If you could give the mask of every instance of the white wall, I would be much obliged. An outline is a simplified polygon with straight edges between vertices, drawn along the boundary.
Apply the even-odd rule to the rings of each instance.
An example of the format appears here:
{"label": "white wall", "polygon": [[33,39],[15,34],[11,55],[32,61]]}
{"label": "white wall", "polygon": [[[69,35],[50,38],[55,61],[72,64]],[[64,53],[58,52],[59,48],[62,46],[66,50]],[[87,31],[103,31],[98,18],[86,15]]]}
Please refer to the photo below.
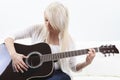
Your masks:
{"label": "white wall", "polygon": [[70,22],[69,24],[70,28],[70,32],[74,38],[75,40],[82,41],[108,41],[108,40],[112,41],[116,41],[120,40],[119,33],[120,35],[120,22],[120,1],[118,0],[0,0],[0,43],[4,39],[6,35],[7,35],[25,28],[30,26],[34,24],[38,24],[43,22],[44,18],[43,17],[44,8],[50,3],[54,1],[58,1],[62,3],[66,6],[68,7],[70,14]]}

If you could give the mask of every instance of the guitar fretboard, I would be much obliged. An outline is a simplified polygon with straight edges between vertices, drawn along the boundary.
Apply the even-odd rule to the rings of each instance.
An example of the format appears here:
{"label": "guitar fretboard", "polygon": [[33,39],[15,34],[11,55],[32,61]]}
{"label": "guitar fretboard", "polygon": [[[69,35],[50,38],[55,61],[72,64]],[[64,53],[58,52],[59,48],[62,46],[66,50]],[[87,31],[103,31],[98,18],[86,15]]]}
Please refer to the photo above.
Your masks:
{"label": "guitar fretboard", "polygon": [[[87,49],[81,49],[83,50],[79,50],[71,51],[63,52],[51,54],[42,55],[41,58],[43,62],[51,61],[55,61],[63,58],[66,58],[75,56],[87,54],[89,50]],[[94,49],[97,53],[99,50],[99,48],[94,48]]]}

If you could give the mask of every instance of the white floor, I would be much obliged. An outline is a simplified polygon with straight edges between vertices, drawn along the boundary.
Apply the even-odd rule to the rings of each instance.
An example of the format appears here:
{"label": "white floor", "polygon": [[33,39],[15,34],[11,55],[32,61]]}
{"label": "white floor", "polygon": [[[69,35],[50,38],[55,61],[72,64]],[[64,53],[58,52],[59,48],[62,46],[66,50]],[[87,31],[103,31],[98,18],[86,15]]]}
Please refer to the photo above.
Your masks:
{"label": "white floor", "polygon": [[102,77],[98,76],[78,76],[73,79],[74,80],[120,80],[120,77],[104,77],[100,76]]}

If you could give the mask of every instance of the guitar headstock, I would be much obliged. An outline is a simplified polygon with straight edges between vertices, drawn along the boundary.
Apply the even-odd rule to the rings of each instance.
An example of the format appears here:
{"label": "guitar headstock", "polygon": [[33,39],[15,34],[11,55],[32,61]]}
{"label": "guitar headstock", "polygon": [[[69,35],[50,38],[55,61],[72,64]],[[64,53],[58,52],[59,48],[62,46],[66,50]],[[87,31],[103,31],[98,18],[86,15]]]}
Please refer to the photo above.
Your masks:
{"label": "guitar headstock", "polygon": [[114,54],[119,54],[119,50],[117,49],[115,45],[111,45],[107,46],[108,45],[104,46],[103,45],[99,47],[99,51],[105,55],[106,57],[106,54],[109,54],[109,57],[111,53]]}

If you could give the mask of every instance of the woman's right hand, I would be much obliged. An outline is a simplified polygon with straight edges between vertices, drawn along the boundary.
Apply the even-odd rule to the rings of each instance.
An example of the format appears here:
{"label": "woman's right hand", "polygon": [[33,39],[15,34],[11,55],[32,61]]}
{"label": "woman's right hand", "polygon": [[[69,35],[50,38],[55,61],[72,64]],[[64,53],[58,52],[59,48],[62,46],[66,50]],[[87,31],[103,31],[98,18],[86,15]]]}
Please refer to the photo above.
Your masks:
{"label": "woman's right hand", "polygon": [[23,58],[27,58],[28,57],[22,54],[16,53],[12,55],[11,56],[12,60],[12,64],[16,72],[20,72],[25,73],[23,72],[28,70],[28,66],[24,63]]}

